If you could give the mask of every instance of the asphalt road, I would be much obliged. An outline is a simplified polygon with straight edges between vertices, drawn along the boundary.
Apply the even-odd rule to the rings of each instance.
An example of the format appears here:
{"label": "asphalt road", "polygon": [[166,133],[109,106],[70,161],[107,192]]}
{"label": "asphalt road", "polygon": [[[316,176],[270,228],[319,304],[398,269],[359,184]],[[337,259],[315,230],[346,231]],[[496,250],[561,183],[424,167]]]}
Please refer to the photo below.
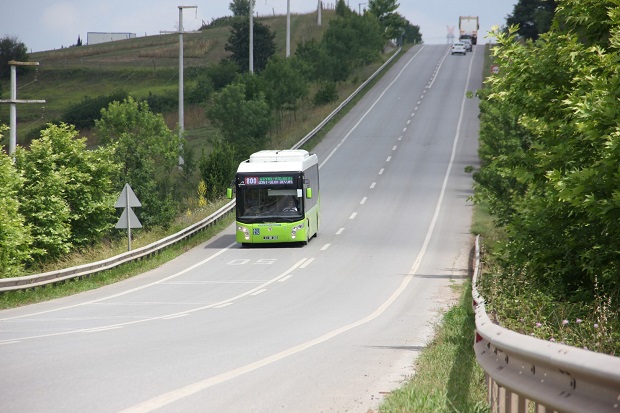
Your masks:
{"label": "asphalt road", "polygon": [[320,161],[321,217],[318,237],[305,246],[242,248],[235,243],[233,226],[208,242],[153,271],[107,287],[58,300],[0,312],[0,412],[366,412],[377,407],[384,396],[413,373],[412,362],[430,338],[439,313],[453,298],[450,286],[467,276],[467,260],[471,245],[471,178],[463,168],[477,163],[478,102],[464,95],[481,87],[482,45],[466,56],[450,56],[447,45],[417,46],[406,53],[348,115],[315,147]]}

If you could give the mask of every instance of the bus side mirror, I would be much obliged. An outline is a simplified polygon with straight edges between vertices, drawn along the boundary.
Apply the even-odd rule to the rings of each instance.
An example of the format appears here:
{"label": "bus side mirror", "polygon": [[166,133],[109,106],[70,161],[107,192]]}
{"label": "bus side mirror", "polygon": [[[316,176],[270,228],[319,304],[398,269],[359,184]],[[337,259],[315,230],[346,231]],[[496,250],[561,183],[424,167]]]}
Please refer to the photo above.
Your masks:
{"label": "bus side mirror", "polygon": [[228,199],[232,199],[233,197],[233,192],[232,188],[227,188],[227,197]]}
{"label": "bus side mirror", "polygon": [[307,199],[311,199],[312,197],[312,188],[308,188],[310,187],[306,188],[306,197]]}

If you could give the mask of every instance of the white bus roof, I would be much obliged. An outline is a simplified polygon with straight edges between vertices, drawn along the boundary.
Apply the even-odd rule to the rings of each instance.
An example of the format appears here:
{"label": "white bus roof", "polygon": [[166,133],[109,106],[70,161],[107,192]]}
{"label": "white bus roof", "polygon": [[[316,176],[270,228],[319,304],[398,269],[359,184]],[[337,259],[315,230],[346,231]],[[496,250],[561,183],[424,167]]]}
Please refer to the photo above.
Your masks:
{"label": "white bus roof", "polygon": [[307,150],[262,150],[251,155],[249,160],[244,161],[240,164],[237,172],[243,173],[252,172],[268,172],[291,171],[303,171],[313,165],[318,163],[318,157],[314,154],[309,154]]}

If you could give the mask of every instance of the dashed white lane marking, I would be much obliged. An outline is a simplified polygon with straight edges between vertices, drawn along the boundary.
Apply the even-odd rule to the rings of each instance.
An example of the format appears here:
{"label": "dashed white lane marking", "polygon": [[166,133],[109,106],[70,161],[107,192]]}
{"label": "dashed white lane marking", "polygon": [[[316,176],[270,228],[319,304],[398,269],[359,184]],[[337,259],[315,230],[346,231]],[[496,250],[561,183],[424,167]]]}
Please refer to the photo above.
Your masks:
{"label": "dashed white lane marking", "polygon": [[292,274],[288,274],[287,276],[279,280],[278,282],[282,282],[281,283],[286,281],[292,277],[294,275]]}
{"label": "dashed white lane marking", "polygon": [[374,189],[376,185],[376,182],[374,182],[370,185],[370,189]]}
{"label": "dashed white lane marking", "polygon": [[344,230],[344,228],[340,228],[336,233],[336,235],[340,235]]}
{"label": "dashed white lane marking", "polygon": [[365,203],[367,199],[367,197],[364,197],[360,202],[361,205],[365,204]]}
{"label": "dashed white lane marking", "polygon": [[391,160],[391,156],[389,156],[386,158],[386,162],[390,162]]}
{"label": "dashed white lane marking", "polygon": [[169,317],[165,317],[162,319],[168,320],[178,318],[184,317],[190,315],[187,313],[183,313],[185,314],[177,314]]}
{"label": "dashed white lane marking", "polygon": [[392,151],[394,151],[398,148],[397,147],[395,144],[392,149]]}
{"label": "dashed white lane marking", "polygon": [[323,251],[327,250],[330,246],[331,245],[329,242],[327,245],[326,243],[323,247],[322,246],[320,250]]}
{"label": "dashed white lane marking", "polygon": [[373,109],[377,105],[379,101],[397,81],[403,73],[411,63],[421,52],[425,48],[422,46],[403,67],[388,86],[384,90],[368,109],[361,117],[358,121],[338,144],[323,161],[319,166],[321,169],[323,166],[344,143],[353,132]]}
{"label": "dashed white lane marking", "polygon": [[384,171],[384,168],[381,168],[379,172],[379,175],[382,175]]}
{"label": "dashed white lane marking", "polygon": [[354,212],[350,215],[349,219],[352,220],[356,217],[357,213],[358,212]]}
{"label": "dashed white lane marking", "polygon": [[315,258],[310,258],[308,259],[298,268],[302,269],[306,268],[310,263],[314,261]]}
{"label": "dashed white lane marking", "polygon": [[123,328],[120,326],[105,326],[107,327],[103,327],[87,329],[83,330],[84,333],[92,333],[106,331]]}
{"label": "dashed white lane marking", "polygon": [[233,304],[232,302],[229,302],[225,303],[212,307],[218,309],[223,308],[229,306]]}

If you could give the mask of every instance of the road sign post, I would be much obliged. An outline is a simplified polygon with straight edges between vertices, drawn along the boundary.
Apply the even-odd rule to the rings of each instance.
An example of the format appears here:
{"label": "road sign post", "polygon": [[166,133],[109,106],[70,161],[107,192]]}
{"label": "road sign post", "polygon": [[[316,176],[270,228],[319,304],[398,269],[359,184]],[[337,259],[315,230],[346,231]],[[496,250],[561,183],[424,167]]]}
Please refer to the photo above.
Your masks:
{"label": "road sign post", "polygon": [[133,211],[131,207],[141,207],[141,204],[130,186],[126,183],[120,195],[115,204],[115,208],[124,208],[120,218],[115,227],[119,229],[127,228],[128,232],[128,251],[131,251],[131,228],[143,228],[139,220]]}

